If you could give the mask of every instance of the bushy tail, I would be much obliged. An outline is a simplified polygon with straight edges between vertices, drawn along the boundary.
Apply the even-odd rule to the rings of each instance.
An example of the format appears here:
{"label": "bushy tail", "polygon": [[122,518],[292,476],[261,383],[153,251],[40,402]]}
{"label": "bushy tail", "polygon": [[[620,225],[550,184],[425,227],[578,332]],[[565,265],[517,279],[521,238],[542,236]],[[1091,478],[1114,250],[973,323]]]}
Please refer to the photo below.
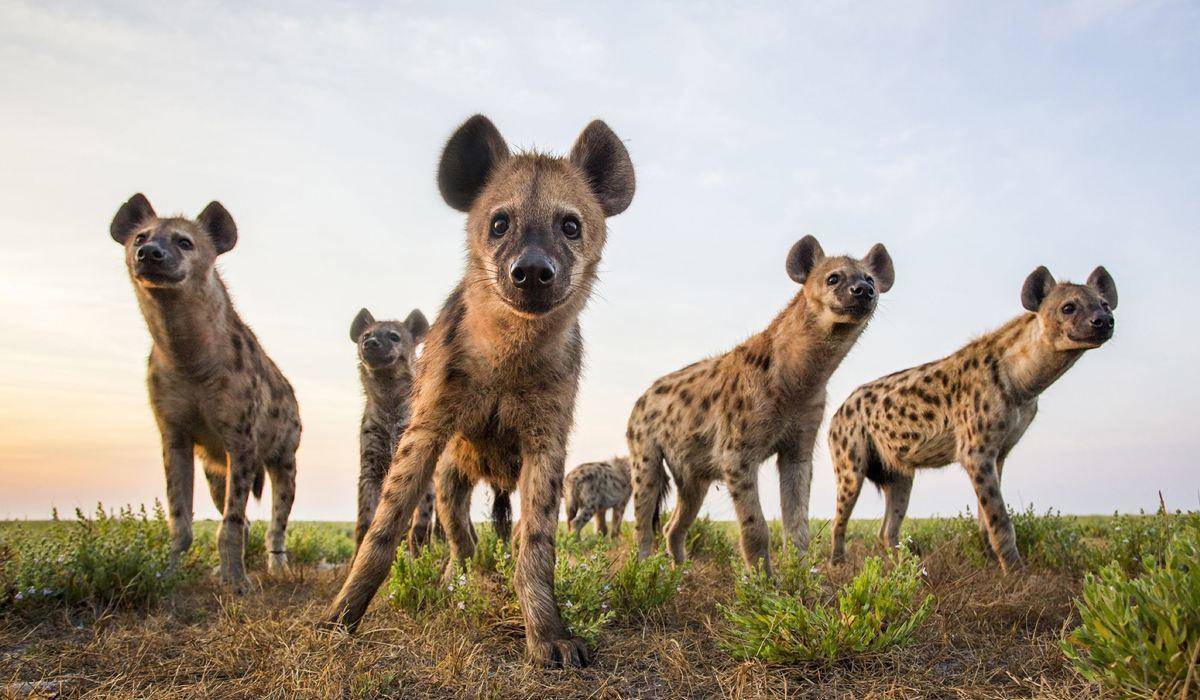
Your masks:
{"label": "bushy tail", "polygon": [[670,493],[671,483],[664,469],[660,466],[658,470],[658,478],[655,486],[657,489],[657,495],[652,520],[652,525],[655,531],[660,530],[660,523],[662,507]]}
{"label": "bushy tail", "polygon": [[491,518],[493,529],[500,540],[506,542],[510,540],[512,527],[512,517],[511,496],[510,492],[494,488]]}

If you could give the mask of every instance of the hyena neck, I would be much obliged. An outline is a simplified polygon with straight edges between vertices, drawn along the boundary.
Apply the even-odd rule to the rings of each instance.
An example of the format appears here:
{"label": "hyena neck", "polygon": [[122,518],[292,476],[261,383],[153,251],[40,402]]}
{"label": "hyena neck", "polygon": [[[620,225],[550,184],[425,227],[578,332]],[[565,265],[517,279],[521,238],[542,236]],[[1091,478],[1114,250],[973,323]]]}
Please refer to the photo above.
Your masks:
{"label": "hyena neck", "polygon": [[548,313],[532,316],[519,313],[500,300],[491,290],[477,285],[466,286],[462,299],[464,306],[462,325],[464,348],[502,374],[507,370],[522,372],[545,362],[563,360],[570,352],[571,344],[578,331],[578,315],[586,301],[584,290],[578,290],[565,302]]}
{"label": "hyena neck", "polygon": [[202,378],[213,375],[228,363],[231,351],[228,339],[232,330],[240,324],[225,286],[216,271],[212,271],[209,280],[197,287],[170,289],[137,287],[137,297],[152,338],[156,359],[186,374]]}
{"label": "hyena neck", "polygon": [[1000,366],[1009,390],[1016,402],[1023,403],[1036,397],[1063,375],[1082,356],[1083,350],[1059,350],[1054,348],[1052,340],[1046,337],[1037,316],[1033,314],[1025,314],[997,332],[1001,354]]}
{"label": "hyena neck", "polygon": [[771,359],[768,370],[772,384],[781,396],[807,401],[812,391],[823,386],[853,345],[864,325],[832,324],[799,292],[785,309],[779,313],[765,331],[747,341],[750,352],[767,353]]}
{"label": "hyena neck", "polygon": [[412,376],[406,364],[402,362],[386,367],[375,369],[369,368],[360,362],[359,368],[361,381],[367,401],[368,411],[374,410],[386,415],[398,417],[407,412],[407,406],[412,383]]}

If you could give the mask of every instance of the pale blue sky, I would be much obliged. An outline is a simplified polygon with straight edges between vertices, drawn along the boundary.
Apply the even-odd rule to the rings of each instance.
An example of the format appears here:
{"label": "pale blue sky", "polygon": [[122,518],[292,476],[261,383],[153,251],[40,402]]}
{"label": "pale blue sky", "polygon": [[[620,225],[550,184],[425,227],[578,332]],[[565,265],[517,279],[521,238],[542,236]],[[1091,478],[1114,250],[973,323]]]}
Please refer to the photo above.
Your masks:
{"label": "pale blue sky", "polygon": [[[295,517],[349,519],[353,512],[360,393],[347,328],[358,307],[400,318],[416,305],[432,316],[462,268],[462,217],[440,202],[433,179],[440,146],[457,123],[474,112],[488,113],[512,144],[564,152],[589,118],[603,117],[625,141],[637,167],[638,191],[630,210],[612,221],[601,286],[584,317],[588,359],[569,464],[622,451],[627,409],[653,378],[734,344],[766,324],[796,291],[782,264],[791,242],[811,232],[829,252],[863,253],[878,240],[891,249],[898,277],[872,324],[830,383],[831,411],[859,382],[945,354],[1019,312],[1019,284],[1039,264],[1079,281],[1098,263],[1109,267],[1122,294],[1115,340],[1085,358],[1043,397],[1041,414],[1005,469],[1008,501],[1085,513],[1153,508],[1160,488],[1171,506],[1200,506],[1196,312],[1187,292],[1200,260],[1200,5],[1178,2],[796,4],[533,4],[526,7],[295,3],[253,8],[205,4],[0,2],[0,485],[0,517],[44,516],[50,507],[148,501],[164,493],[157,434],[144,396],[144,360],[149,342],[107,222],[133,192],[144,191],[160,212],[196,213],[211,199],[222,200],[239,224],[241,238],[222,266],[240,310],[297,389],[305,425]],[[954,513],[973,501],[967,479],[954,467],[918,477],[912,514]],[[832,513],[832,474],[822,436],[816,456],[812,514]],[[773,465],[763,468],[764,507],[778,515]],[[733,512],[724,492],[713,491],[706,507],[717,518]],[[868,489],[856,515],[878,515],[880,499]],[[198,516],[216,512],[198,497]]]}

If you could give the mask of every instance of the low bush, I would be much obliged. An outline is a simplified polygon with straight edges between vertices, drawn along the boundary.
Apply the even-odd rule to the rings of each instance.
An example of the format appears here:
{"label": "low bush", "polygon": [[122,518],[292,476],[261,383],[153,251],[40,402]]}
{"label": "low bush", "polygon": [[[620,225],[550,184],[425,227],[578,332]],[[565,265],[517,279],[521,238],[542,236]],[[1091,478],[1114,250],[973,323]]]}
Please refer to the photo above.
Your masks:
{"label": "low bush", "polygon": [[608,581],[608,559],[603,553],[595,552],[584,554],[559,551],[556,561],[554,588],[561,616],[571,633],[586,640],[590,644],[594,644],[601,629],[616,616],[609,603],[611,585]]}
{"label": "low bush", "polygon": [[688,532],[685,542],[686,551],[689,557],[709,560],[720,563],[725,563],[730,561],[737,555],[735,541],[736,531],[731,535],[727,526],[721,523],[712,521],[707,515],[695,520]]}
{"label": "low bush", "polygon": [[639,562],[636,549],[631,549],[611,577],[611,597],[613,610],[619,615],[643,614],[663,605],[679,591],[688,565],[675,566],[671,556],[665,553],[657,553]]}

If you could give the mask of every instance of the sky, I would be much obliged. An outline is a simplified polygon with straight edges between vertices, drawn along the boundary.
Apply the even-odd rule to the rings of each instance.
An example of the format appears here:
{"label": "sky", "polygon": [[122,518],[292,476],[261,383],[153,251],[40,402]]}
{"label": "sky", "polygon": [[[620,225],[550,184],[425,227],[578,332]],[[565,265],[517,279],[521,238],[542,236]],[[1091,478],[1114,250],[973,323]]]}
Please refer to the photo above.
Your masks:
{"label": "sky", "polygon": [[[847,3],[532,3],[516,8],[496,3],[31,3],[0,1],[0,483],[0,518],[46,517],[50,510],[150,502],[165,495],[159,440],[144,390],[149,337],[108,224],[120,203],[144,191],[159,212],[195,215],[211,200],[221,200],[238,222],[240,241],[219,263],[239,310],[296,388],[304,424],[294,519],[352,520],[358,467],[357,432],[363,403],[348,328],[359,307],[400,319],[416,306],[432,318],[463,268],[463,217],[440,201],[434,177],[441,146],[457,124],[475,112],[487,113],[514,147],[565,153],[588,120],[603,117],[628,146],[639,182],[631,208],[611,221],[598,290],[582,317],[587,357],[567,466],[623,452],[628,409],[656,377],[733,346],[766,325],[797,291],[783,267],[791,243],[812,233],[829,253],[864,254],[874,242],[885,242],[895,262],[896,284],[828,386],[830,414],[857,384],[943,356],[1020,312],[1020,283],[1037,265],[1079,282],[1099,263],[1109,267],[1120,291],[1115,339],[1088,355],[1043,395],[1037,420],[1008,460],[1003,493],[1014,507],[1092,514],[1155,508],[1159,490],[1170,508],[1200,508],[1198,317],[1186,294],[1200,258],[1200,5],[1185,2]],[[955,514],[975,501],[961,468],[954,466],[918,475],[910,515]],[[822,430],[814,458],[813,516],[832,515],[835,484]],[[760,470],[764,511],[780,514],[775,467]],[[713,487],[704,510],[715,519],[733,517],[726,491]],[[867,488],[855,516],[878,517],[882,499]],[[216,515],[202,485],[196,489],[196,517]],[[250,511],[263,518],[270,499]]]}

